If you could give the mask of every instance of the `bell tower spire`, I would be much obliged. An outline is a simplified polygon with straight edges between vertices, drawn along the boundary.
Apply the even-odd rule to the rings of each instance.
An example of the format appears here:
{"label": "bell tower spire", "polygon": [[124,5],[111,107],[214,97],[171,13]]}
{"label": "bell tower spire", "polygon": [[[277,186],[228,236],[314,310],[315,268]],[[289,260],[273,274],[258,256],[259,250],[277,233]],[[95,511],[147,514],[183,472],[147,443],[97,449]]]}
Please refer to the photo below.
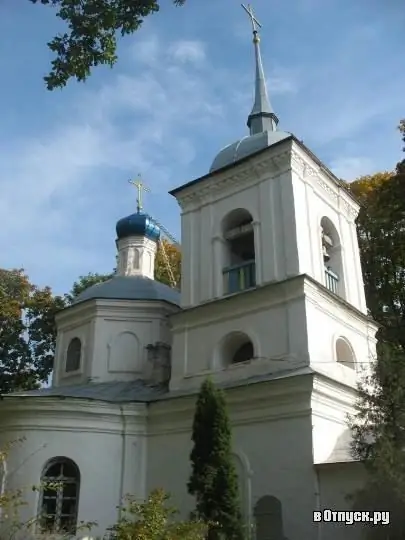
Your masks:
{"label": "bell tower spire", "polygon": [[255,98],[252,110],[248,118],[247,125],[250,130],[250,136],[267,131],[276,131],[278,122],[278,119],[271,106],[268,96],[260,49],[260,39],[258,31],[261,25],[254,14],[250,4],[247,5],[241,4],[243,8],[249,16],[251,21],[253,33],[253,41],[255,53],[256,74],[255,79]]}

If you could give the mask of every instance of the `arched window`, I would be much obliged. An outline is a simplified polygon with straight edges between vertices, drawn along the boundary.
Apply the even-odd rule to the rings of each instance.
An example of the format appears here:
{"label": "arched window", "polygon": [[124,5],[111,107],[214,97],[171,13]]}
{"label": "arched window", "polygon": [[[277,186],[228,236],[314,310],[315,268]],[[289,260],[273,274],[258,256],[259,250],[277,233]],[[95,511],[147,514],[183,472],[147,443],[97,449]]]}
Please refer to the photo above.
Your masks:
{"label": "arched window", "polygon": [[356,362],[354,353],[352,348],[348,341],[341,337],[336,340],[335,351],[336,349],[336,361],[352,369],[356,369]]}
{"label": "arched window", "polygon": [[273,496],[267,495],[258,500],[254,508],[254,513],[256,533],[256,540],[285,540],[283,529],[282,506],[280,500]]}
{"label": "arched window", "polygon": [[79,338],[76,337],[71,340],[67,349],[66,360],[66,365],[65,372],[72,372],[77,371],[80,367],[81,358],[82,346],[81,342]]}
{"label": "arched window", "polygon": [[222,234],[225,241],[223,270],[224,280],[224,293],[229,294],[251,288],[256,285],[256,276],[255,255],[253,221],[251,214],[246,209],[236,209],[229,213],[224,219],[222,223]]}
{"label": "arched window", "polygon": [[42,531],[50,533],[64,533],[76,535],[80,482],[80,472],[76,464],[70,459],[63,457],[59,457],[51,460],[47,463],[44,469],[41,480],[40,516],[39,517]]}
{"label": "arched window", "polygon": [[323,217],[321,222],[322,255],[324,264],[325,286],[332,292],[343,297],[344,295],[344,281],[342,257],[342,249],[338,232],[329,218]]}
{"label": "arched window", "polygon": [[237,364],[248,361],[254,358],[254,348],[252,343],[248,336],[241,332],[235,332],[225,337],[222,343],[219,351],[220,359],[220,364],[225,367],[230,365]]}

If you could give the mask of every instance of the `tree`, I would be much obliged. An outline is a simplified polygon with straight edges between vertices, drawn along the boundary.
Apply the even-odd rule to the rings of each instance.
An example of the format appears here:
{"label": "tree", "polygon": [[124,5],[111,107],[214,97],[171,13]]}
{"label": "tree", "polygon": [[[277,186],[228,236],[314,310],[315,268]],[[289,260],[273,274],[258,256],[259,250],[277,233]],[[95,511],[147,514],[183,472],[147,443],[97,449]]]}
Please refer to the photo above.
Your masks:
{"label": "tree", "polygon": [[[114,276],[115,271],[107,274],[91,273],[80,277],[74,283],[70,292],[65,295],[66,304],[69,305],[86,289],[98,283],[101,283],[110,279]],[[179,247],[163,238],[162,242],[167,258],[177,286],[180,286],[181,270],[181,253]],[[155,271],[154,275],[155,279],[172,287],[171,277],[166,260],[163,254],[163,249],[159,245],[155,259]]]}
{"label": "tree", "polygon": [[[75,78],[79,81],[85,81],[90,75],[93,68],[101,64],[112,66],[117,62],[117,38],[119,34],[123,36],[134,33],[141,25],[145,17],[159,11],[159,2],[155,0],[30,0],[31,2],[50,6],[57,9],[57,15],[67,26],[67,32],[56,36],[48,44],[49,49],[57,56],[52,62],[52,68],[50,72],[44,79],[48,90],[64,87],[71,78]],[[181,6],[185,0],[173,0],[174,5]]]}
{"label": "tree", "polygon": [[80,276],[77,281],[75,281],[70,292],[65,295],[65,301],[66,305],[70,305],[83,291],[92,286],[106,281],[112,278],[114,274],[113,273],[109,274],[90,273],[84,276]]}
{"label": "tree", "polygon": [[58,296],[53,296],[50,287],[39,288],[32,284],[22,270],[8,270],[0,269],[0,395],[18,390],[36,388],[42,383],[46,382],[52,370],[55,344],[56,330],[54,319],[55,313],[65,305],[62,298]]}
{"label": "tree", "polygon": [[180,287],[181,275],[181,252],[179,246],[171,243],[165,239],[162,239],[156,254],[155,265],[155,279],[171,286],[173,285],[167,263],[163,252],[165,252],[173,274],[174,280],[178,288]]}
{"label": "tree", "polygon": [[[405,196],[405,160],[401,160],[393,172],[387,172],[361,178],[352,184],[351,188],[362,204],[358,219],[358,232],[365,284],[366,297],[371,316],[382,325],[378,333],[377,358],[372,365],[371,370],[360,383],[356,412],[350,420],[353,437],[352,454],[363,463],[368,473],[366,485],[354,497],[354,509],[375,510],[387,510],[391,512],[391,522],[389,528],[371,528],[368,532],[368,538],[384,538],[403,539],[405,534],[405,462],[404,458],[405,438]],[[405,143],[405,123],[401,122],[400,128]]]}
{"label": "tree", "polygon": [[389,343],[379,342],[377,360],[373,363],[371,371],[363,380],[359,386],[359,393],[355,415],[351,419],[350,426],[353,434],[352,447],[353,457],[361,461],[365,467],[367,474],[366,484],[353,495],[354,510],[383,511],[390,511],[390,527],[371,527],[366,538],[384,540],[388,537],[393,540],[404,538],[405,532],[405,462],[404,458],[405,438],[405,351],[399,346]]}
{"label": "tree", "polygon": [[379,173],[371,176],[365,176],[350,184],[350,188],[360,201],[361,207],[357,221],[359,243],[367,303],[371,316],[383,326],[378,336],[385,341],[396,343],[405,349],[405,190],[405,160],[397,164],[396,171]]}
{"label": "tree", "polygon": [[199,520],[179,521],[174,521],[174,517],[178,514],[177,510],[166,505],[170,497],[163,490],[157,489],[152,491],[147,500],[143,502],[138,502],[132,497],[128,496],[126,499],[126,506],[122,507],[123,513],[117,524],[112,529],[114,536],[117,540],[137,539],[142,540],[204,540],[206,536],[207,526],[205,523]]}
{"label": "tree", "polygon": [[215,387],[211,380],[206,380],[202,385],[197,401],[192,431],[192,440],[194,444],[190,457],[192,465],[192,471],[188,485],[188,492],[196,498],[196,515],[210,524],[208,539],[217,540],[224,538],[235,540],[243,539],[243,529],[239,503],[238,477],[232,459],[231,429],[226,408],[225,398],[223,392]]}

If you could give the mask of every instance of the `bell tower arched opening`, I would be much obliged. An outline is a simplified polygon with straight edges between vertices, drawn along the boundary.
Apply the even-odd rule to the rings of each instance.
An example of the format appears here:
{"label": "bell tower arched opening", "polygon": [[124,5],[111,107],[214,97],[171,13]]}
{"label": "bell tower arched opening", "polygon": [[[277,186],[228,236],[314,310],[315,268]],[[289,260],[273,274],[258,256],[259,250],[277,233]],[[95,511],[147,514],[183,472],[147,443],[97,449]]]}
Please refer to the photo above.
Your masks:
{"label": "bell tower arched opening", "polygon": [[323,217],[321,221],[322,257],[323,257],[325,286],[333,293],[343,297],[345,289],[344,284],[344,279],[342,255],[342,248],[339,235],[335,227],[329,218]]}
{"label": "bell tower arched opening", "polygon": [[251,214],[245,209],[237,209],[230,212],[222,221],[222,234],[224,241],[223,266],[224,294],[230,294],[255,287],[256,283],[256,261],[253,222]]}

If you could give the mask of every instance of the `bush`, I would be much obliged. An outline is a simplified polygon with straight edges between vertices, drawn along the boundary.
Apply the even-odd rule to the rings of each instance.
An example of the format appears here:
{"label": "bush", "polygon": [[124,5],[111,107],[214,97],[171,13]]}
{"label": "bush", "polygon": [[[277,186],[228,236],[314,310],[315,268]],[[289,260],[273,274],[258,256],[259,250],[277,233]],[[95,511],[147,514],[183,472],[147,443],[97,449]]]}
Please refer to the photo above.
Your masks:
{"label": "bush", "polygon": [[157,489],[152,491],[147,500],[143,502],[138,502],[131,496],[126,496],[126,504],[122,509],[122,515],[117,524],[111,528],[112,537],[117,540],[204,540],[206,537],[208,526],[200,520],[174,521],[174,517],[179,513],[175,508],[166,506],[170,496],[162,490]]}

